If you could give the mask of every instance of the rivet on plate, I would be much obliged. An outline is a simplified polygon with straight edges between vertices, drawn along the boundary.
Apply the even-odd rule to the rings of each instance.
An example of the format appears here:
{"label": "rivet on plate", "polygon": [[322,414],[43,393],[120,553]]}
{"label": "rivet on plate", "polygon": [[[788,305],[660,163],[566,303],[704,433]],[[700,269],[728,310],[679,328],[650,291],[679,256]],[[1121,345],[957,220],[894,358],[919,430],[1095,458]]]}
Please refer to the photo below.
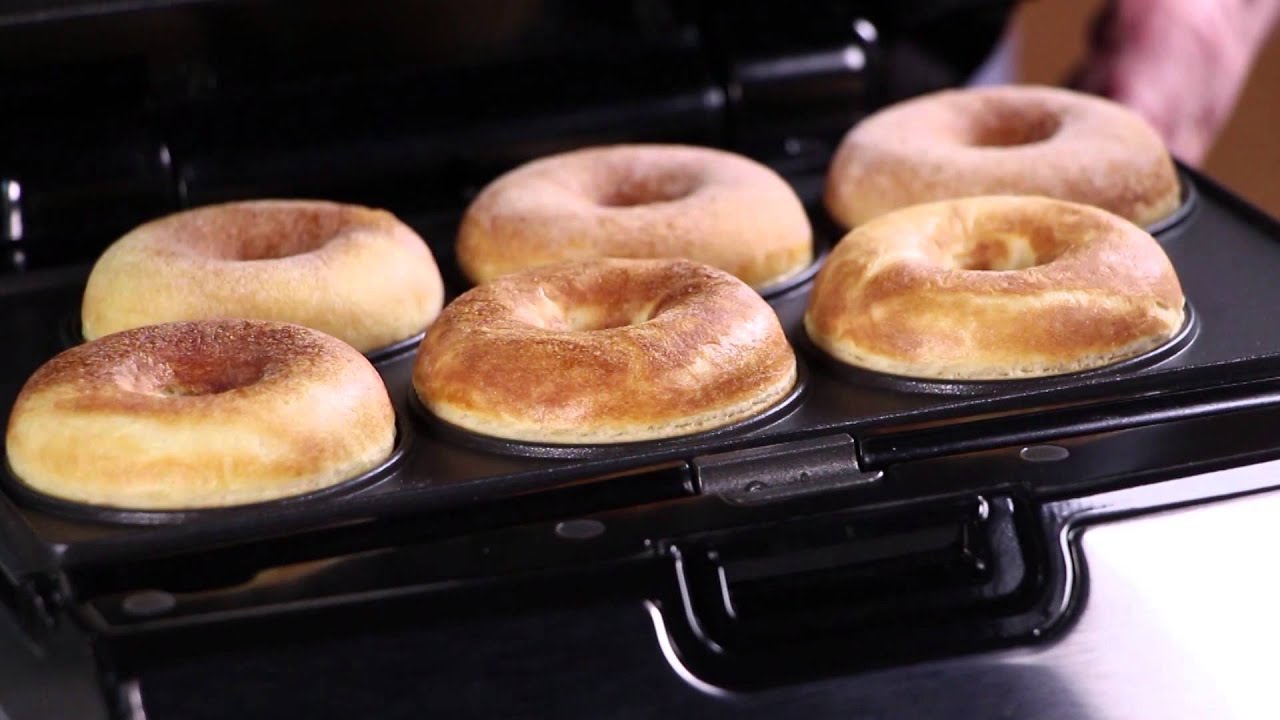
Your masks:
{"label": "rivet on plate", "polygon": [[878,31],[875,25],[870,21],[864,18],[859,18],[854,21],[852,26],[856,35],[866,42],[871,43],[875,42],[878,38]]}
{"label": "rivet on plate", "polygon": [[555,527],[556,536],[569,540],[584,540],[594,538],[604,533],[605,529],[604,523],[593,519],[577,519],[559,522]]}
{"label": "rivet on plate", "polygon": [[856,45],[852,45],[845,48],[842,53],[842,60],[846,68],[851,71],[856,72],[862,71],[866,65],[866,57],[864,51]]}
{"label": "rivet on plate", "polygon": [[1070,453],[1066,448],[1055,445],[1035,445],[1022,448],[1019,454],[1020,458],[1025,461],[1037,463],[1061,461],[1069,457]]}
{"label": "rivet on plate", "polygon": [[159,590],[146,590],[133,593],[125,597],[121,604],[121,608],[126,614],[137,617],[155,616],[169,612],[176,606],[176,599],[172,594]]}

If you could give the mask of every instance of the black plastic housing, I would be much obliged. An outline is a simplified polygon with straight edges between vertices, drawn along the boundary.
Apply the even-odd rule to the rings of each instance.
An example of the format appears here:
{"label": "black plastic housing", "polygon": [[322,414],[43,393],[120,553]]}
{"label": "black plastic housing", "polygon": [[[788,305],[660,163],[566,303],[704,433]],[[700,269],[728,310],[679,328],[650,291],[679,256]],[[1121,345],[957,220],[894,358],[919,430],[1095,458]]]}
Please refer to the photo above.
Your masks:
{"label": "black plastic housing", "polygon": [[[702,436],[622,446],[539,446],[468,435],[429,416],[409,383],[417,338],[370,355],[396,404],[397,454],[375,472],[318,495],[225,510],[169,513],[77,506],[38,495],[0,468],[0,602],[33,659],[69,649],[116,717],[282,716],[421,716],[424,711],[607,716],[619,699],[668,714],[760,716],[804,712],[808,682],[1051,639],[1066,630],[1088,591],[1072,538],[1085,522],[1260,490],[1280,483],[1264,478],[1215,484],[1196,474],[1280,458],[1280,338],[1267,318],[1280,301],[1280,225],[1201,174],[1183,167],[1184,205],[1152,231],[1173,260],[1189,302],[1187,327],[1167,346],[1109,369],[1030,381],[935,383],[860,371],[832,362],[806,340],[801,322],[813,272],[764,293],[800,356],[802,384],[766,416]],[[977,0],[959,14],[936,2],[810,2],[785,9],[766,2],[474,3],[320,2],[22,2],[0,11],[0,179],[21,182],[22,238],[1,238],[8,263],[0,274],[0,407],[9,408],[31,372],[78,339],[78,303],[93,258],[125,229],[170,210],[224,200],[275,195],[323,197],[388,207],[423,234],[442,266],[451,299],[467,289],[451,252],[459,213],[484,183],[517,163],[558,150],[612,141],[681,141],[742,151],[779,169],[809,206],[818,261],[842,235],[820,205],[823,175],[836,141],[861,115],[896,99],[964,81],[1001,30],[1010,2]],[[304,689],[346,681],[353,689],[334,703]],[[574,698],[537,706],[540,688],[564,686]],[[731,692],[756,693],[764,705],[737,702]]]}

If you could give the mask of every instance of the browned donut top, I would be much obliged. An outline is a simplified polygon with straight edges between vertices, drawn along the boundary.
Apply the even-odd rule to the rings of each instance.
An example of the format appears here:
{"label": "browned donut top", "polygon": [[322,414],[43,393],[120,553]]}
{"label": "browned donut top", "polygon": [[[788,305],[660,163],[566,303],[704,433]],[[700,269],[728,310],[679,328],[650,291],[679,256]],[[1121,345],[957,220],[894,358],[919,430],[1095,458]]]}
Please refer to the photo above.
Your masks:
{"label": "browned donut top", "polygon": [[209,320],[167,323],[121,331],[64,351],[37,370],[18,395],[6,432],[6,453],[15,477],[39,492],[75,502],[136,509],[182,509],[237,505],[302,494],[348,480],[371,469],[390,455],[395,436],[394,410],[378,372],[363,355],[341,341],[305,327],[267,321]]}
{"label": "browned donut top", "polygon": [[838,220],[851,227],[907,205],[975,195],[1038,195],[1098,206],[1141,225],[1151,224],[1175,210],[1179,201],[1179,187],[1174,164],[1157,132],[1133,111],[1108,100],[1062,89],[1031,86],[948,89],[903,101],[867,117],[847,134],[831,163],[825,201]]}
{"label": "browned donut top", "polygon": [[494,423],[532,421],[559,428],[662,424],[736,405],[795,376],[795,360],[778,321],[769,306],[744,283],[721,271],[689,261],[600,259],[549,266],[507,276],[473,289],[448,306],[425,338],[415,367],[414,382],[428,407],[446,407],[490,418]]}
{"label": "browned donut top", "polygon": [[1144,349],[1172,335],[1181,324],[1184,298],[1173,265],[1155,240],[1134,225],[1094,207],[1042,198],[991,196],[918,205],[887,214],[854,230],[836,246],[816,279],[805,320],[814,341],[842,360],[884,371],[958,378],[1034,375],[1104,364],[1135,349]]}
{"label": "browned donut top", "polygon": [[388,212],[364,207],[311,200],[253,200],[206,206],[180,212],[141,225],[117,240],[99,257],[86,284],[81,313],[84,337],[93,339],[122,330],[167,322],[219,318],[263,319],[302,325],[332,335],[363,351],[371,351],[421,332],[443,305],[443,282],[431,251],[415,232]]}
{"label": "browned donut top", "polygon": [[1137,227],[1087,206],[1040,199],[996,196],[915,206],[845,238],[830,258],[827,279],[864,270],[874,263],[880,271],[861,276],[868,301],[906,286],[929,291],[958,291],[1005,296],[1060,291],[1102,290],[1119,295],[1155,296],[1168,308],[1182,305],[1181,288],[1161,248]]}
{"label": "browned donut top", "polygon": [[745,157],[709,148],[666,145],[621,145],[581,149],[536,160],[510,171],[489,184],[468,208],[459,231],[457,254],[465,274],[478,283],[513,271],[569,260],[602,257],[690,259],[722,269],[758,288],[806,268],[812,258],[812,233],[803,206],[789,185],[772,170]]}
{"label": "browned donut top", "polygon": [[314,252],[333,242],[355,233],[366,232],[392,234],[400,231],[401,223],[387,211],[322,201],[249,201],[200,207],[153,221],[139,228],[154,240],[154,251],[176,254],[191,254],[213,260],[240,261],[268,261]]}
{"label": "browned donut top", "polygon": [[39,368],[25,385],[22,395],[35,395],[47,388],[64,387],[70,390],[63,401],[67,410],[186,415],[197,415],[232,400],[245,400],[246,390],[252,388],[254,393],[288,393],[297,378],[332,380],[339,388],[347,382],[346,374],[353,366],[368,365],[363,356],[346,344],[321,333],[295,325],[247,320],[219,320],[169,323],[121,332],[64,351]]}

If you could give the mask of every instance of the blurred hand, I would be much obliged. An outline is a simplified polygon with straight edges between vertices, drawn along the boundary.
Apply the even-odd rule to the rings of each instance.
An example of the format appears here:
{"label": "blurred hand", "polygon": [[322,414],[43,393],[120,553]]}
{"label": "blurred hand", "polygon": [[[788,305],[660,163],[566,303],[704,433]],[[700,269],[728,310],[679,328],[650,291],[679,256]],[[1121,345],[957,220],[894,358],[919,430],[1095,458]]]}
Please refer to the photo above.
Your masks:
{"label": "blurred hand", "polygon": [[1252,65],[1280,12],[1280,0],[1112,0],[1095,23],[1092,44],[1075,84],[1081,89],[1116,100],[1141,114],[1160,132],[1173,154],[1190,165],[1200,164],[1233,111]]}

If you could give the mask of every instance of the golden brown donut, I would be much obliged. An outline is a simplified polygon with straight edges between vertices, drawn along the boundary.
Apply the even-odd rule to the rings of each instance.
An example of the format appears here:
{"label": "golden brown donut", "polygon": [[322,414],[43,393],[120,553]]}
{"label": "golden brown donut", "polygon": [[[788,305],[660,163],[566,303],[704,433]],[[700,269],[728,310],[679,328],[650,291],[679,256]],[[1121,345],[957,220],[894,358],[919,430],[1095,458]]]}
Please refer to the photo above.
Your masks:
{"label": "golden brown donut", "polygon": [[1009,86],[944,90],[897,103],[864,119],[844,137],[829,169],[824,200],[829,211],[844,227],[855,227],[885,213],[913,204],[977,195],[1037,195],[1098,206],[1145,227],[1172,213],[1180,203],[1179,184],[1172,159],[1156,131],[1139,115],[1112,101],[1068,90],[1034,86]]}
{"label": "golden brown donut", "polygon": [[468,207],[458,232],[457,257],[464,274],[477,284],[507,273],[566,260],[596,257],[653,258],[685,258],[725,270],[757,289],[782,281],[806,268],[813,260],[811,229],[803,205],[788,184],[772,170],[746,157],[710,148],[655,144],[594,147],[542,158],[512,170],[487,186]]}
{"label": "golden brown donut", "polygon": [[83,335],[90,340],[121,330],[170,321],[236,317],[296,323],[331,334],[365,353],[420,334],[439,312],[443,303],[443,282],[432,254],[421,238],[387,211],[320,201],[262,200],[212,205],[178,213],[141,225],[118,240],[98,259],[88,280],[82,304]]}
{"label": "golden brown donut", "polygon": [[1043,198],[995,196],[924,204],[889,213],[855,229],[837,244],[816,278],[805,317],[806,331],[817,346],[844,363],[891,374],[934,379],[1002,379],[1052,375],[1104,366],[1157,347],[1179,331],[1184,319],[1184,297],[1172,264],[1155,239],[1131,223],[1095,207]]}
{"label": "golden brown donut", "polygon": [[680,436],[713,429],[756,415],[784,397],[796,383],[796,360],[773,310],[747,285],[723,271],[684,260],[593,259],[556,264],[515,273],[473,288],[446,307],[423,341],[414,367],[413,384],[425,407],[445,421],[480,434],[516,440],[549,443],[613,443]]}
{"label": "golden brown donut", "polygon": [[363,355],[337,339],[298,325],[246,320],[217,320],[161,324],[116,333],[69,349],[42,365],[21,389],[10,418],[5,440],[9,463],[18,480],[39,492],[74,502],[137,509],[166,510],[236,505],[297,495],[343,482],[379,465],[391,454],[395,435],[394,413],[381,378]]}

